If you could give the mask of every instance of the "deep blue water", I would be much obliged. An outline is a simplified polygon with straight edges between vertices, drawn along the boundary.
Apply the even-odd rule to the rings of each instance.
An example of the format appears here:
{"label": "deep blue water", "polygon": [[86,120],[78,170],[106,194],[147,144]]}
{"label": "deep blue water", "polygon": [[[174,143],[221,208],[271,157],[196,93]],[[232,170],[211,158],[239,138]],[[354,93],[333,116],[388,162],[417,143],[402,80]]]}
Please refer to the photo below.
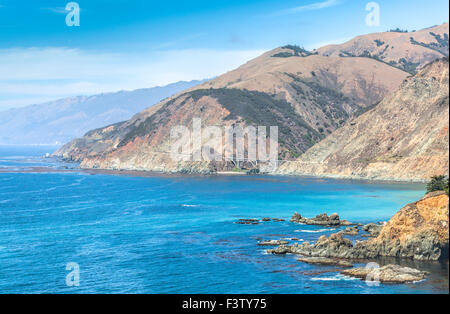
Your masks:
{"label": "deep blue water", "polygon": [[[90,174],[83,172],[1,172],[7,169],[17,170],[43,166],[61,169],[70,166],[51,159],[39,159],[46,152],[52,152],[51,148],[26,148],[0,147],[0,293],[448,293],[448,263],[415,263],[415,267],[432,271],[429,279],[414,284],[369,286],[362,281],[341,276],[333,267],[307,265],[296,261],[295,256],[289,255],[283,257],[264,254],[264,249],[256,245],[259,239],[297,238],[313,242],[322,234],[330,234],[334,229],[293,224],[288,221],[295,210],[308,217],[324,212],[338,212],[343,219],[362,223],[387,220],[404,205],[423,196],[425,186],[409,184],[386,184],[339,180],[285,177],[143,177],[120,175]],[[65,282],[68,262],[78,263],[80,267],[80,286],[68,287]],[[270,222],[257,225],[241,225],[233,223],[241,218],[261,218],[266,216],[287,219],[286,222]]]}

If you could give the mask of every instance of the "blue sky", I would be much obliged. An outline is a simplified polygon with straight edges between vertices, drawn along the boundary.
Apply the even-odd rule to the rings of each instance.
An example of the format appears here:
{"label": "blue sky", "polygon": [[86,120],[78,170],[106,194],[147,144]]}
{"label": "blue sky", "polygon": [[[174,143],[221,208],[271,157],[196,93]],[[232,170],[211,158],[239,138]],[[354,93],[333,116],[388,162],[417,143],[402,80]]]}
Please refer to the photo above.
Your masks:
{"label": "blue sky", "polygon": [[81,10],[79,27],[68,27],[65,23],[66,14],[65,7],[69,1],[55,0],[26,1],[0,0],[0,110],[63,97],[163,85],[180,80],[201,79],[218,75],[234,68],[267,50],[286,44],[297,44],[311,49],[330,43],[340,43],[360,34],[383,31],[398,27],[411,30],[424,28],[448,21],[448,2],[441,0],[403,0],[375,1],[381,6],[380,27],[369,27],[365,23],[367,1],[347,0],[287,0],[283,1],[261,0],[199,0],[187,1],[119,0],[77,0]]}

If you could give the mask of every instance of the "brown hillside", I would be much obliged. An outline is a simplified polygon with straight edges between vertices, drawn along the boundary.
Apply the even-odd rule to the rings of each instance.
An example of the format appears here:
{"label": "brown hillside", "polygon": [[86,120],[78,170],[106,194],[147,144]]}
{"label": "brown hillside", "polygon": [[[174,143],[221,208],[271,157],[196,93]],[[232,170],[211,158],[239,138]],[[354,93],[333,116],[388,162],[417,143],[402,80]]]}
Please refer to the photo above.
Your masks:
{"label": "brown hillside", "polygon": [[343,44],[326,46],[317,50],[320,55],[335,57],[350,57],[361,56],[373,58],[400,68],[411,73],[415,73],[428,63],[438,58],[448,57],[449,53],[449,24],[446,23],[441,25],[414,32],[391,32],[377,33],[359,36]]}
{"label": "brown hillside", "polygon": [[427,66],[417,75],[409,79],[394,93],[382,101],[378,106],[346,124],[324,140],[310,149],[295,163],[288,162],[281,167],[280,172],[285,173],[308,174],[354,178],[416,180],[427,180],[433,175],[449,173],[449,71],[448,60],[439,60]]}
{"label": "brown hillside", "polygon": [[82,162],[83,167],[91,167],[111,169],[204,172],[219,170],[225,165],[173,164],[166,153],[170,148],[170,129],[176,125],[192,126],[192,118],[201,118],[204,126],[252,125],[279,126],[280,159],[294,159],[343,125],[348,120],[371,108],[378,103],[387,95],[396,90],[409,75],[407,72],[375,59],[362,57],[329,57],[306,51],[296,46],[285,46],[268,52],[236,69],[208,82],[167,99],[159,104],[137,114],[130,120],[107,127],[89,132],[82,138],[69,143],[59,150],[56,155]]}

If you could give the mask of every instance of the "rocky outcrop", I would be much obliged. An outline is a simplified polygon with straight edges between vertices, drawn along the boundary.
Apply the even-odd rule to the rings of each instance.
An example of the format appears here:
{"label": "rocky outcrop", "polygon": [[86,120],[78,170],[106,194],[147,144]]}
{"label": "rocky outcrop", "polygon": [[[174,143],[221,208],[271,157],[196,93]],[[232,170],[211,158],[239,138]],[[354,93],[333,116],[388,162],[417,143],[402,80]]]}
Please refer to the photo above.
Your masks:
{"label": "rocky outcrop", "polygon": [[[292,248],[292,246],[282,245],[281,245],[277,247],[276,248],[267,250],[266,252],[269,254],[280,255],[291,254],[293,253]],[[294,244],[295,247],[298,244]]]}
{"label": "rocky outcrop", "polygon": [[411,258],[419,260],[435,260],[448,257],[449,245],[449,197],[443,192],[434,192],[428,194],[420,200],[414,203],[409,204],[404,207],[395,215],[387,223],[382,229],[377,237],[364,244],[367,251],[367,255],[390,256],[407,258]]}
{"label": "rocky outcrop", "polygon": [[323,176],[327,177],[411,181],[427,181],[431,176],[444,174],[449,172],[449,68],[448,59],[442,59],[426,66],[416,75],[407,79],[398,90],[387,97],[375,107],[349,122],[329,136],[311,148],[295,162],[286,162],[281,165],[277,172],[281,174]]}
{"label": "rocky outcrop", "polygon": [[309,242],[305,242],[301,244],[295,244],[289,247],[290,253],[313,257],[337,258],[341,258],[348,259],[354,257],[354,250],[352,241],[343,237],[341,232],[330,235],[331,236],[327,238],[325,235],[321,236],[314,244],[310,244]]}
{"label": "rocky outcrop", "polygon": [[261,219],[252,218],[240,219],[234,223],[239,224],[250,225],[254,225],[258,224],[262,222],[284,222],[285,220],[286,219],[278,218],[273,218],[265,217]]}
{"label": "rocky outcrop", "polygon": [[341,231],[342,234],[351,236],[355,236],[359,234],[359,228],[356,226],[346,227],[343,231]]}
{"label": "rocky outcrop", "polygon": [[259,220],[257,219],[240,219],[236,222],[234,223],[238,224],[249,225],[254,225],[259,224]]}
{"label": "rocky outcrop", "polygon": [[341,274],[373,282],[376,281],[383,283],[407,283],[419,281],[424,279],[428,273],[423,271],[407,267],[403,267],[396,265],[388,265],[378,268],[354,268],[346,270],[341,271]]}
{"label": "rocky outcrop", "polygon": [[323,235],[313,244],[306,242],[289,246],[284,246],[279,250],[275,249],[270,253],[277,254],[291,253],[314,257],[357,259],[368,259],[380,257],[389,257],[408,258],[418,260],[437,260],[448,257],[449,247],[449,197],[443,192],[433,192],[416,202],[405,206],[385,224],[377,237],[366,241],[358,241],[354,244],[350,240],[343,237],[343,232],[338,232],[327,237]]}
{"label": "rocky outcrop", "polygon": [[310,225],[333,226],[335,227],[340,226],[347,226],[352,224],[346,220],[341,220],[338,214],[334,213],[329,216],[325,213],[315,216],[317,217],[311,218],[307,218],[300,216],[302,215],[296,212],[292,217],[290,220],[292,222],[305,224]]}
{"label": "rocky outcrop", "polygon": [[269,240],[265,241],[262,241],[258,243],[258,246],[276,246],[288,244],[290,242],[283,240]]}
{"label": "rocky outcrop", "polygon": [[335,259],[318,257],[306,258],[301,257],[296,260],[305,263],[318,265],[333,266],[347,267],[351,267],[354,265],[348,261],[344,260]]}
{"label": "rocky outcrop", "polygon": [[383,227],[384,226],[380,224],[370,223],[365,225],[361,228],[365,231],[368,232],[370,236],[374,237],[378,236],[381,231],[381,230]]}

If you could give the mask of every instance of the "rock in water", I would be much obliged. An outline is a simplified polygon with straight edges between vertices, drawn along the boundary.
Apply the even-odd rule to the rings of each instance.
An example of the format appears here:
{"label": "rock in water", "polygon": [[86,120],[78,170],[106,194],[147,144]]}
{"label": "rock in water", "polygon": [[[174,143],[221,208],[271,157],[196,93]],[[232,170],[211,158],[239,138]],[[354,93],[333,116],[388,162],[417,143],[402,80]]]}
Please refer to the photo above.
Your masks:
{"label": "rock in water", "polygon": [[240,219],[236,222],[234,223],[239,224],[252,225],[259,224],[259,220],[257,219]]}
{"label": "rock in water", "polygon": [[305,224],[310,225],[333,226],[347,226],[352,224],[346,220],[340,220],[340,219],[339,215],[335,213],[329,216],[325,213],[315,216],[317,217],[311,218],[307,218],[303,217],[298,213],[296,211],[290,220],[292,222]]}
{"label": "rock in water", "polygon": [[342,237],[342,233],[333,234],[328,238],[324,235],[319,238],[316,243],[312,244],[305,242],[300,245],[294,245],[290,248],[292,253],[299,254],[305,256],[317,257],[336,258],[352,258],[354,249],[351,241]]}
{"label": "rock in water", "polygon": [[364,279],[370,278],[372,282],[373,281],[378,281],[382,283],[405,283],[419,281],[424,279],[428,273],[415,269],[407,267],[403,267],[396,265],[388,265],[378,268],[355,268],[341,271],[341,274],[357,278]]}
{"label": "rock in water", "polygon": [[258,243],[258,246],[276,246],[288,244],[288,241],[282,240],[270,240],[266,241],[262,241]]}
{"label": "rock in water", "polygon": [[299,213],[295,212],[290,220],[291,222],[302,223],[303,223],[303,222],[305,218],[302,217]]}
{"label": "rock in water", "polygon": [[281,245],[274,249],[268,250],[267,251],[268,254],[283,255],[290,253],[292,253],[291,246]]}
{"label": "rock in water", "polygon": [[351,226],[353,227],[348,227],[342,231],[341,230],[342,234],[346,235],[355,236],[359,234],[359,230],[357,226]]}

